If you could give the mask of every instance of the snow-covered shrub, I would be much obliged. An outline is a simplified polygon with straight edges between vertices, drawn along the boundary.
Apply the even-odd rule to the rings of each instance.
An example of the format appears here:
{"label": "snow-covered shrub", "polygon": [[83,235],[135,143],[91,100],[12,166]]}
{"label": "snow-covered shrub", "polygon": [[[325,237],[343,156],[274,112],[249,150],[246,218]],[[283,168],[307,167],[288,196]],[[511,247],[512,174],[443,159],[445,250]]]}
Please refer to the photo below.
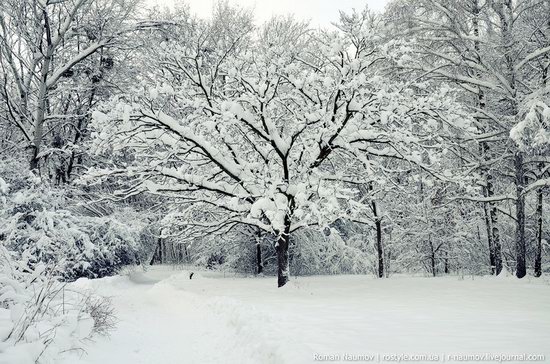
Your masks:
{"label": "snow-covered shrub", "polygon": [[366,252],[351,244],[345,242],[337,230],[333,228],[326,228],[324,232],[316,230],[304,229],[297,233],[293,245],[291,246],[290,263],[292,271],[297,275],[326,274],[366,274],[372,272],[372,259],[373,255]]}
{"label": "snow-covered shrub", "polygon": [[134,251],[126,247],[129,243],[135,244],[137,234],[132,234],[133,239],[129,239],[123,228],[108,220],[91,219],[74,213],[69,208],[67,195],[42,183],[31,173],[22,168],[13,160],[0,161],[0,363],[50,363],[63,351],[81,348],[83,340],[90,338],[94,333],[103,334],[112,326],[114,316],[109,302],[102,298],[73,289],[62,281],[80,276],[95,276],[110,273],[101,269],[122,255],[120,251]]}
{"label": "snow-covered shrub", "polygon": [[29,256],[21,258],[0,245],[0,363],[51,363],[61,352],[80,348],[84,340],[88,339],[95,333],[102,334],[112,326],[113,319],[112,310],[109,304],[100,298],[69,288],[52,274],[53,270],[43,263],[31,264],[26,260]]}
{"label": "snow-covered shrub", "polygon": [[[81,237],[83,252],[83,259],[69,270],[72,274],[70,278],[74,278],[86,276],[91,277],[100,277],[114,274],[122,267],[129,264],[140,263],[139,255],[140,249],[141,227],[135,224],[140,222],[137,219],[132,226],[113,217],[85,217],[78,220],[77,224],[84,233]],[[79,245],[79,241],[77,239],[75,247]]]}
{"label": "snow-covered shrub", "polygon": [[237,228],[224,235],[217,236],[215,235],[205,237],[201,239],[196,239],[194,243],[190,245],[192,263],[211,269],[218,269],[234,271],[242,273],[256,273],[255,243],[253,238],[241,229]]}
{"label": "snow-covered shrub", "polygon": [[13,162],[0,163],[0,174],[3,178],[0,205],[0,244],[19,257],[23,257],[31,268],[40,263],[46,264],[51,273],[66,280],[73,280],[80,277],[100,277],[113,274],[124,265],[139,262],[141,234],[145,226],[132,211],[118,210],[108,216],[89,216],[82,214],[75,206],[79,202],[71,197],[70,192],[54,188],[40,181],[30,171],[26,174],[17,172],[17,164]]}

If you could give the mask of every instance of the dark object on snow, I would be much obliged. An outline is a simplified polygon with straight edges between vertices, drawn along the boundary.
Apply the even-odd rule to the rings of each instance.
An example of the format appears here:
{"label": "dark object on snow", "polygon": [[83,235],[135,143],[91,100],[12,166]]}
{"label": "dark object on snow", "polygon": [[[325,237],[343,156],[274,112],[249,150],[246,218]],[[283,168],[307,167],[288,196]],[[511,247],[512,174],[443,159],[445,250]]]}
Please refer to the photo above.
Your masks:
{"label": "dark object on snow", "polygon": [[191,272],[189,276],[190,281],[191,280],[194,274],[194,272]]}

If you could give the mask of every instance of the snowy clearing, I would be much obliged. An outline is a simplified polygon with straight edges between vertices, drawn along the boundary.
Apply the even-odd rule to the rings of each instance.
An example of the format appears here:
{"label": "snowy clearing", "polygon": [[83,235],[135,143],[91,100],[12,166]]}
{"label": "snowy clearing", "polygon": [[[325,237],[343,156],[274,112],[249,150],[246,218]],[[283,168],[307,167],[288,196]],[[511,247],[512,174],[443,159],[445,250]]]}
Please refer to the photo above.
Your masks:
{"label": "snowy clearing", "polygon": [[514,278],[449,277],[443,278],[401,277],[379,280],[364,276],[294,277],[290,284],[281,289],[276,289],[272,278],[236,278],[210,272],[196,273],[191,281],[188,272],[165,266],[100,280],[79,280],[74,284],[111,297],[120,322],[110,338],[98,338],[83,356],[68,355],[59,363],[116,364],[135,363],[313,363],[316,355],[375,354],[377,361],[382,354],[544,354],[550,359],[550,288],[548,280],[518,280]]}

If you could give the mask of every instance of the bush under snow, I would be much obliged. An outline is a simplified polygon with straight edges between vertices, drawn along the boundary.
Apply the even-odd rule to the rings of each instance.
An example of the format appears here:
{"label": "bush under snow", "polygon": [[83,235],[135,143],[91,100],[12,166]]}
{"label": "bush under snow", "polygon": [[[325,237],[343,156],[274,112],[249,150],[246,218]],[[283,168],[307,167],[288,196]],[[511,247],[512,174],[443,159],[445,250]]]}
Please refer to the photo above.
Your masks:
{"label": "bush under snow", "polygon": [[[4,186],[0,195],[0,245],[24,258],[30,267],[43,262],[52,272],[65,280],[74,280],[80,277],[96,278],[114,274],[124,265],[139,262],[141,234],[144,227],[139,224],[139,220],[130,212],[123,210],[109,216],[87,216],[79,213],[75,203],[70,201],[68,193],[42,183],[29,172],[27,176],[16,172],[14,165],[4,164],[0,169],[1,174],[12,177],[7,181],[3,180],[0,186]],[[130,229],[123,221],[133,220],[133,225]]]}
{"label": "bush under snow", "polygon": [[62,352],[82,347],[83,341],[88,339],[95,333],[103,333],[113,325],[112,310],[108,301],[77,290],[72,290],[49,273],[46,265],[41,263],[36,264],[30,269],[27,261],[23,261],[0,245],[0,364],[13,363],[50,363]]}

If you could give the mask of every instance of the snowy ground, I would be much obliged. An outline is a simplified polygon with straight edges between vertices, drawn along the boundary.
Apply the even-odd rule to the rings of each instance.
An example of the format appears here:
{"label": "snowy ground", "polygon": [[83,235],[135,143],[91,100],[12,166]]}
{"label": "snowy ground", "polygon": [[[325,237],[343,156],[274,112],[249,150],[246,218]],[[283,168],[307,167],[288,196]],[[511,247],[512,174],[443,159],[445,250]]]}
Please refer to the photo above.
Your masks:
{"label": "snowy ground", "polygon": [[157,267],[145,272],[136,271],[127,275],[96,280],[80,280],[75,284],[112,297],[119,321],[110,338],[100,338],[86,349],[88,354],[79,357],[74,353],[60,360],[61,364],[84,363],[93,364],[186,363],[314,363],[316,358],[330,359],[326,355],[339,355],[342,363],[346,354],[359,354],[365,363],[369,354],[375,354],[374,362],[390,362],[382,354],[421,354],[445,356],[446,362],[452,362],[447,355],[482,354],[546,354],[546,362],[550,360],[550,286],[547,279],[483,278],[427,278],[397,277],[381,280],[361,276],[297,277],[284,289],[275,289],[275,278],[235,278],[204,272],[189,280],[188,273],[168,267]]}

